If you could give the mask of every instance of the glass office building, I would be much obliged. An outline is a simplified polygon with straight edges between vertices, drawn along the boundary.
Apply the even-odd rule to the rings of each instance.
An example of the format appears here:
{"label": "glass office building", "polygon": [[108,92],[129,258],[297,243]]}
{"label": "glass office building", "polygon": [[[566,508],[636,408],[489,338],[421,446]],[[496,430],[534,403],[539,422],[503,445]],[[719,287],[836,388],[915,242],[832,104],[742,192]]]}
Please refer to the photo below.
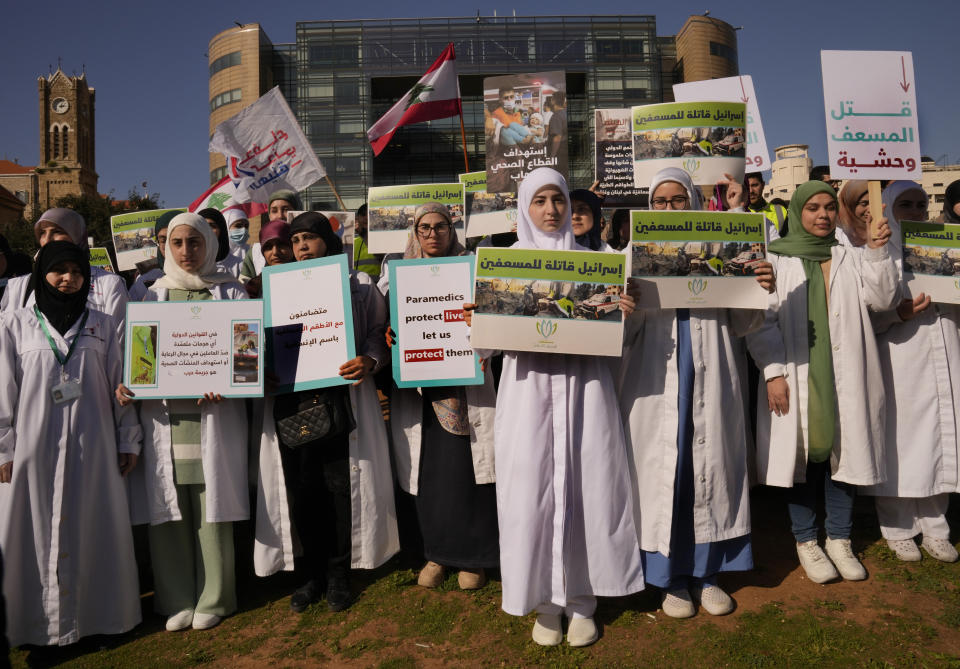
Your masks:
{"label": "glass office building", "polygon": [[[569,138],[569,181],[573,187],[587,187],[593,180],[593,109],[648,104],[672,99],[671,87],[681,67],[674,37],[657,37],[655,16],[618,16],[471,17],[297,22],[295,44],[272,45],[274,56],[260,60],[271,63],[273,83],[280,83],[306,134],[347,207],[353,209],[365,201],[368,187],[376,185],[454,181],[465,170],[459,117],[402,127],[379,157],[374,157],[365,131],[416,82],[450,42],[455,44],[470,171],[484,169],[483,78],[502,74],[562,70],[566,73]],[[338,208],[332,191],[324,180],[305,192],[305,205],[317,209]],[[242,100],[235,113],[251,101]]]}

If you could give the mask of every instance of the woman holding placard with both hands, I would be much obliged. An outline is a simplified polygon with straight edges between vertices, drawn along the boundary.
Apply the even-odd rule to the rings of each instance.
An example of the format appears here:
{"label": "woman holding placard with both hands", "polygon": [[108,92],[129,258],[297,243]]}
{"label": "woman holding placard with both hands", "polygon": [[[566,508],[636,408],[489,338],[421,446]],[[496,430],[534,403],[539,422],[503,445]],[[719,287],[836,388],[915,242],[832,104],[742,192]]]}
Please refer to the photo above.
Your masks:
{"label": "woman holding placard with both hands", "polygon": [[[626,320],[619,388],[620,408],[628,441],[633,482],[634,508],[646,582],[662,589],[662,610],[671,617],[684,618],[696,614],[691,593],[710,614],[721,615],[733,611],[733,601],[717,584],[716,573],[753,569],[750,533],[747,432],[745,428],[737,338],[761,326],[765,311],[758,309],[639,309]],[[685,171],[670,167],[657,173],[649,186],[651,210],[701,210],[700,194]],[[769,292],[775,288],[771,264],[763,263],[756,268],[756,280]],[[739,206],[743,188],[731,179],[727,191],[733,207]],[[671,502],[665,504],[665,490]]]}
{"label": "woman holding placard with both hands", "polygon": [[[768,245],[777,278],[777,290],[762,330],[747,337],[748,349],[764,375],[758,399],[757,466],[760,483],[790,488],[788,508],[800,562],[809,579],[820,584],[840,576],[848,580],[864,580],[867,574],[850,547],[855,487],[882,483],[886,476],[884,461],[884,389],[879,352],[873,333],[872,315],[895,308],[901,295],[899,276],[888,249],[890,230],[885,219],[867,234],[867,247],[861,251],[838,244],[835,233],[838,217],[838,201],[833,188],[820,180],[801,184],[791,199],[788,214],[788,235]],[[823,484],[826,512],[826,555],[819,544],[816,511],[819,485]]]}
{"label": "woman holding placard with both hands", "polygon": [[[957,410],[960,387],[960,306],[944,303],[931,304],[930,298],[922,293],[904,299],[898,308],[873,317],[886,396],[884,454],[886,481],[861,489],[866,494],[874,495],[882,535],[901,561],[918,561],[922,557],[914,537],[922,533],[922,547],[935,559],[953,563],[959,556],[950,541],[946,513],[950,492],[960,492],[957,464],[960,453],[960,429]],[[899,221],[927,221],[927,196],[917,182],[895,181],[888,185],[882,196],[892,234],[889,250],[902,274],[902,240]],[[846,234],[840,240],[853,246],[862,246],[870,223],[865,181],[849,181],[840,192],[841,214]]]}
{"label": "woman holding placard with both hands", "polygon": [[[442,585],[446,568],[459,569],[458,584],[464,590],[480,589],[486,582],[485,569],[499,565],[499,555],[494,465],[494,421],[496,398],[491,371],[485,367],[483,385],[394,389],[391,398],[391,426],[398,482],[404,491],[415,496],[416,507],[427,563],[419,573],[418,584],[429,589]],[[459,256],[467,253],[458,240],[446,205],[433,202],[418,206],[413,227],[403,259]],[[385,294],[389,291],[389,275],[384,275],[378,285]],[[391,328],[387,336],[388,345],[395,345]]]}
{"label": "woman holding placard with both hands", "polygon": [[[643,589],[643,576],[634,524],[626,450],[609,363],[595,356],[506,351],[497,400],[495,442],[503,611],[520,617],[535,609],[539,613],[531,635],[539,645],[557,645],[563,641],[562,615],[568,616],[567,642],[572,646],[587,646],[599,638],[593,617],[598,596],[623,596]],[[587,250],[574,241],[567,184],[561,174],[549,168],[536,168],[519,184],[518,241],[513,248],[552,250]],[[620,306],[627,312],[634,302],[625,295]],[[465,308],[468,325],[475,305],[467,304]],[[477,351],[484,358],[490,351]]]}
{"label": "woman holding placard with both hands", "polygon": [[[366,273],[351,271],[349,277],[356,357],[340,366],[339,374],[354,384],[278,395],[266,398],[260,448],[256,533],[254,560],[258,576],[294,569],[294,547],[291,520],[303,551],[301,567],[308,581],[291,595],[291,609],[299,613],[325,596],[329,611],[342,611],[354,601],[349,582],[349,568],[375,569],[399,550],[387,436],[372,373],[389,360],[385,344],[386,308],[381,295]],[[301,261],[326,257],[343,253],[342,243],[325,216],[317,212],[304,212],[292,220],[289,231],[295,259]],[[299,437],[285,426],[311,420],[312,407],[323,404],[332,418],[328,432],[318,437]]]}
{"label": "woman holding placard with both hands", "polygon": [[126,492],[122,479],[135,467],[143,435],[134,409],[116,406],[111,391],[122,378],[122,357],[112,318],[87,306],[91,275],[88,251],[66,241],[50,241],[41,248],[30,281],[36,305],[5,313],[0,320],[0,545],[5,561],[3,588],[9,612],[7,633],[13,644],[67,644],[92,634],[118,634],[133,628],[141,620],[138,582]]}
{"label": "woman holding placard with both hands", "polygon": [[[232,522],[249,517],[247,485],[248,438],[245,401],[208,393],[199,399],[143,400],[139,406],[144,435],[143,463],[132,476],[131,503],[135,523],[151,523],[148,532],[155,585],[155,610],[168,616],[166,630],[209,629],[236,609],[233,533]],[[205,219],[194,213],[180,213],[169,222],[164,260],[164,276],[153,284],[142,301],[189,301],[247,299],[246,292],[230,273],[217,270],[218,239]],[[135,400],[134,394],[122,384],[116,391],[121,405]]]}

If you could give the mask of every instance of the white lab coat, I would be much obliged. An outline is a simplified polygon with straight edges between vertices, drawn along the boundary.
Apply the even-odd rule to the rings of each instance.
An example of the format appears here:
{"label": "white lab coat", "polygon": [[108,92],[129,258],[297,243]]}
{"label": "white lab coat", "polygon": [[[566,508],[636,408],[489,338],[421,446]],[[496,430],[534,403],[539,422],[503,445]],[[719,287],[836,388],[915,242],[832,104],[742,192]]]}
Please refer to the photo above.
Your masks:
{"label": "white lab coat", "polygon": [[[140,453],[141,430],[133,407],[121,408],[114,398],[114,389],[122,377],[122,355],[110,317],[92,310],[65,369],[69,377],[81,381],[81,397],[57,406],[50,396],[50,389],[61,382],[60,368],[32,308],[5,312],[0,319],[0,464],[13,461],[12,483],[0,484],[0,541],[4,562],[3,588],[7,610],[7,633],[11,644],[68,644],[90,634],[118,634],[135,627],[141,621],[138,580],[125,487],[118,468],[118,453]],[[61,354],[65,355],[78,330],[79,320],[64,337],[48,326]]]}
{"label": "white lab coat", "polygon": [[[92,267],[88,306],[113,318],[118,339],[122,346],[125,329],[126,306],[128,295],[125,282],[120,276],[97,267]],[[24,299],[32,275],[25,275],[10,279],[5,292],[0,300],[0,311],[21,309],[25,306],[32,307],[35,302],[35,295],[31,292],[24,306]]]}
{"label": "white lab coat", "polygon": [[[249,517],[249,500],[247,488],[248,436],[247,414],[244,399],[233,398],[216,403],[206,402],[200,407],[201,421],[201,457],[206,493],[206,522],[242,521]],[[144,446],[142,460],[131,475],[131,505],[135,524],[149,523],[153,525],[182,519],[176,495],[168,404],[166,400],[144,400],[139,403],[140,419],[144,433]],[[247,293],[239,283],[215,284],[210,290],[215,300],[232,299],[247,299]],[[166,301],[168,290],[154,286],[148,292],[143,301]]]}
{"label": "white lab coat", "polygon": [[[351,568],[377,568],[400,550],[394,499],[394,491],[386,429],[372,373],[357,386],[349,386],[351,402],[358,427],[349,435],[349,460],[351,491]],[[281,570],[294,570],[294,546],[287,490],[273,415],[273,397],[266,397],[262,407],[262,428],[259,444],[254,561],[255,571],[260,576],[267,576]],[[351,271],[351,292],[357,355],[367,355],[377,361],[377,369],[388,361],[384,336],[386,309],[381,295],[367,274]]]}
{"label": "white lab coat", "polygon": [[[885,481],[884,450],[884,389],[878,350],[869,313],[887,311],[899,303],[901,292],[897,271],[887,247],[858,250],[838,245],[833,247],[829,286],[828,314],[838,409],[835,443],[830,458],[833,480],[856,485],[871,485]],[[804,481],[808,454],[807,420],[808,322],[805,275],[801,259],[771,254],[769,258],[777,277],[776,286],[763,328],[747,337],[749,350],[763,374],[758,394],[757,465],[760,483],[783,487]],[[769,412],[765,380],[784,375],[789,388],[789,412],[779,417]]]}
{"label": "white lab coat", "polygon": [[[690,335],[694,367],[693,410],[693,462],[696,491],[693,507],[695,543],[708,543],[740,537],[750,532],[747,432],[745,428],[740,372],[741,355],[736,338],[760,327],[763,322],[764,310],[690,309]],[[634,516],[641,549],[669,556],[677,459],[679,377],[677,367],[677,322],[675,309],[640,309],[627,319],[619,388],[619,397],[634,484]]]}
{"label": "white lab coat", "polygon": [[585,595],[620,596],[639,591],[644,585],[633,511],[627,453],[609,364],[599,357],[518,352],[505,352],[496,410],[495,437],[497,491],[503,597],[502,609],[513,615],[524,615],[545,602],[566,608],[571,598]]}
{"label": "white lab coat", "polygon": [[[407,493],[417,496],[421,454],[421,428],[423,405],[421,388],[394,388],[391,398],[390,419],[394,464],[399,485]],[[496,392],[494,387],[492,374],[488,366],[482,385],[472,385],[464,386],[467,402],[472,461],[477,485],[495,483],[494,423],[496,410]],[[389,302],[389,272],[379,279],[378,288]]]}
{"label": "white lab coat", "polygon": [[[902,322],[895,311],[874,315],[874,323],[886,396],[884,457],[887,477],[885,482],[862,489],[865,494],[894,497],[924,498],[944,493],[958,492],[958,442],[960,434],[957,418],[957,407],[960,400],[960,306],[946,303],[935,303],[912,320]],[[891,218],[888,222],[892,232],[890,250],[902,279],[902,257],[899,225]],[[837,233],[841,242],[850,245],[850,239]],[[903,286],[904,296],[909,294],[907,287]]]}

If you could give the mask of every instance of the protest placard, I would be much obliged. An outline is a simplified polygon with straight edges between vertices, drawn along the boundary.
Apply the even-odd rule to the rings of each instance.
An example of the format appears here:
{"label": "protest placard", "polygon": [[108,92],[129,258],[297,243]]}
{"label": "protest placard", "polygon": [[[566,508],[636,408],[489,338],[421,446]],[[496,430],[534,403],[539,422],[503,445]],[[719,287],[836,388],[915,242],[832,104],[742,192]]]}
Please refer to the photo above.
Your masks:
{"label": "protest placard", "polygon": [[686,170],[696,185],[712,185],[729,173],[738,182],[743,179],[746,147],[746,106],[741,102],[705,102],[667,103],[632,107],[632,118],[634,185],[639,188],[648,187],[654,175],[661,169],[672,167]]}
{"label": "protest placard", "polygon": [[631,215],[632,237],[631,278],[639,285],[640,293],[637,308],[660,308],[717,307],[766,309],[769,295],[754,279],[756,265],[766,260],[766,247],[764,235],[764,219],[761,214],[700,211],[644,211],[632,210]]}
{"label": "protest placard", "polygon": [[233,300],[229,301],[196,301],[128,302],[126,320],[124,382],[140,399],[200,398],[206,393],[216,393],[228,397],[259,397],[263,395],[262,353],[263,349],[263,302],[259,300]]}
{"label": "protest placard", "polygon": [[900,223],[902,238],[902,266],[904,276],[911,294],[915,296],[922,292],[931,297],[933,302],[960,304],[960,224],[948,224],[904,221]]}
{"label": "protest placard", "polygon": [[487,190],[499,193],[516,193],[519,182],[534,169],[541,167],[551,167],[566,176],[568,168],[566,93],[565,73],[560,71],[488,77],[483,80],[484,100]]}
{"label": "protest placard", "polygon": [[518,249],[478,248],[473,302],[477,305],[472,321],[471,342],[475,348],[615,356],[621,354],[623,325],[619,302],[624,289],[627,257],[623,254],[586,251],[553,251]]}
{"label": "protest placard", "polygon": [[104,247],[91,247],[89,250],[89,255],[91,267],[97,267],[110,272],[115,272],[112,261],[109,255],[108,249]]}
{"label": "protest placard", "polygon": [[517,202],[515,193],[487,193],[486,188],[486,171],[461,174],[459,178],[465,189],[466,237],[478,237],[514,231],[517,220]]}
{"label": "protest placard", "polygon": [[399,260],[389,263],[391,324],[397,340],[392,348],[393,376],[398,388],[414,387],[482,384],[485,380],[478,360],[471,346],[469,331],[463,321],[463,304],[469,301],[473,287],[474,258],[469,256]]}
{"label": "protest placard", "polygon": [[647,203],[647,187],[638,188],[634,185],[632,152],[631,111],[628,107],[623,109],[595,109],[595,180],[599,182],[598,190],[604,194],[604,207],[645,207]]}
{"label": "protest placard", "polygon": [[396,253],[403,252],[412,231],[416,209],[421,205],[428,202],[438,202],[447,206],[456,234],[461,243],[465,242],[464,217],[464,186],[460,183],[440,183],[374,187],[370,188],[368,196],[368,242],[370,252],[375,254]]}
{"label": "protest placard", "polygon": [[891,51],[821,51],[821,61],[829,158],[832,178],[841,179],[894,180],[918,180],[921,175],[921,158],[918,129],[918,119],[911,52]]}
{"label": "protest placard", "polygon": [[356,356],[354,338],[349,272],[345,255],[339,254],[334,256],[265,267],[263,273],[263,288],[267,334],[267,367],[276,378],[276,392],[280,393],[352,383],[339,375],[339,367]]}
{"label": "protest placard", "polygon": [[116,254],[118,271],[134,270],[139,262],[157,257],[157,249],[155,239],[155,224],[158,217],[172,209],[161,209],[159,210],[140,211],[112,216],[110,221],[113,243]]}
{"label": "protest placard", "polygon": [[772,169],[760,115],[758,103],[751,76],[746,75],[692,82],[672,85],[676,102],[686,102],[712,100],[745,103],[747,115],[746,124],[746,141],[745,168],[746,172],[759,171],[768,171]]}

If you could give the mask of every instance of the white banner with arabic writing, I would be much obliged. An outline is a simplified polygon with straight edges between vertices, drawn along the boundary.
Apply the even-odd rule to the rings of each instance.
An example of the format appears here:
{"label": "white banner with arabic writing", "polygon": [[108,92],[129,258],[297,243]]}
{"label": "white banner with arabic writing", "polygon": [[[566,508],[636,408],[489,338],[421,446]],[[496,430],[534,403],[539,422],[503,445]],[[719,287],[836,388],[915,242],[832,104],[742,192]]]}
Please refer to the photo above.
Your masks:
{"label": "white banner with arabic writing", "polygon": [[894,180],[918,180],[921,175],[921,159],[912,57],[911,52],[879,51],[821,51],[821,60],[828,147],[831,177],[843,179]]}
{"label": "white banner with arabic writing", "polygon": [[218,124],[210,141],[209,151],[222,153],[227,159],[228,173],[237,189],[232,199],[237,202],[268,202],[271,193],[281,189],[302,191],[327,174],[318,160],[278,87],[274,88],[232,118]]}

